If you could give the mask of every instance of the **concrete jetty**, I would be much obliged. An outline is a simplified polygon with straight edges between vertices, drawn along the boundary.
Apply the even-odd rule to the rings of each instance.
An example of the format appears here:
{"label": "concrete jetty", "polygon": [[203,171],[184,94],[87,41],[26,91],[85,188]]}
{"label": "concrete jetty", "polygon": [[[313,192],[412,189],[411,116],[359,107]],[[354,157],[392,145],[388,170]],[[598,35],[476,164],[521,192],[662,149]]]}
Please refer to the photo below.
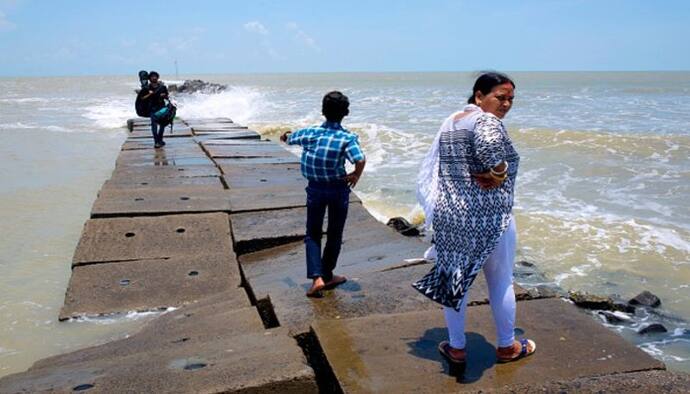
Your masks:
{"label": "concrete jetty", "polygon": [[432,264],[420,258],[427,246],[421,239],[402,236],[376,220],[353,193],[338,270],[351,280],[319,299],[306,299],[304,252],[305,194],[298,158],[278,144],[260,139],[259,134],[226,118],[178,120],[172,135],[167,131],[165,149],[154,150],[147,119],[130,119],[129,132],[112,174],[99,193],[74,254],[71,276],[59,320],[141,311],[166,311],[127,338],[37,361],[28,371],[0,378],[0,392],[244,392],[248,393],[371,392],[689,392],[690,380],[686,375],[665,371],[665,365],[624,340],[569,303],[558,298],[535,299],[517,286],[519,333],[536,340],[539,349],[534,356],[516,363],[496,365],[494,331],[484,278],[479,278],[472,290],[468,312],[468,366],[462,375],[449,369],[436,350],[437,343],[447,337],[440,307],[413,290],[410,284],[429,270]]}

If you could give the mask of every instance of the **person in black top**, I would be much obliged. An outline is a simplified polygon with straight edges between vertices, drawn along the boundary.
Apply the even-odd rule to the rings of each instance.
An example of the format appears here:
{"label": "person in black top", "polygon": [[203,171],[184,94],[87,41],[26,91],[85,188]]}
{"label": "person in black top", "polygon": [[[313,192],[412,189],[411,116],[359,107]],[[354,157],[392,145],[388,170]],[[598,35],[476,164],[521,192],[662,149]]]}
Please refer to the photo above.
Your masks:
{"label": "person in black top", "polygon": [[159,148],[165,145],[163,139],[163,135],[165,127],[160,125],[155,118],[154,113],[166,106],[165,101],[168,97],[168,92],[167,88],[163,83],[159,81],[160,76],[158,72],[152,70],[149,75],[148,93],[142,96],[142,100],[146,100],[149,104],[151,117],[151,127],[155,148]]}

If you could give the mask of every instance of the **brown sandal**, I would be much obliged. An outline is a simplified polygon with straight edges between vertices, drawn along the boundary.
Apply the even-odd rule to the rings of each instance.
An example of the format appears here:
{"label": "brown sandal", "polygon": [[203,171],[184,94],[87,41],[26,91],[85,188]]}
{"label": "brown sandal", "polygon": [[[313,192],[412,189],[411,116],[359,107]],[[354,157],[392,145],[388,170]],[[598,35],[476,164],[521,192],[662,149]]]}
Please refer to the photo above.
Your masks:
{"label": "brown sandal", "polygon": [[[521,345],[521,349],[519,354],[515,356],[507,358],[501,357],[497,355],[497,363],[507,363],[517,361],[521,359],[525,358],[535,353],[536,349],[536,343],[531,340],[522,338],[524,339],[520,339],[519,344]],[[530,352],[527,345],[531,346],[532,350]]]}
{"label": "brown sandal", "polygon": [[455,357],[450,354],[450,349],[451,347],[448,341],[443,341],[439,343],[438,348],[439,353],[452,365],[463,365],[467,362],[465,358],[460,359]]}

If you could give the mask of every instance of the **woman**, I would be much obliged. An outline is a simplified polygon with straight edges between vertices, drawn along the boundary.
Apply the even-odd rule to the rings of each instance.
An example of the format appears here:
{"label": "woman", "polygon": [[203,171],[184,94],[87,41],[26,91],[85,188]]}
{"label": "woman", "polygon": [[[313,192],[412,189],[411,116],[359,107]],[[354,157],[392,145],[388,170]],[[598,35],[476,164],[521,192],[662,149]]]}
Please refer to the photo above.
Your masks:
{"label": "woman", "polygon": [[511,79],[501,73],[482,74],[475,82],[472,94],[463,110],[453,114],[443,123],[421,168],[418,181],[418,197],[427,215],[427,224],[434,228],[436,264],[426,276],[413,284],[422,294],[443,305],[450,340],[439,343],[439,351],[450,363],[463,364],[466,358],[465,345],[464,320],[467,303],[467,292],[479,272],[483,268],[489,289],[490,300],[498,337],[497,362],[514,361],[533,354],[537,345],[530,340],[515,341],[514,328],[516,303],[512,280],[516,233],[512,210],[515,184],[519,161],[519,157],[501,120],[510,110],[513,102],[515,85]]}

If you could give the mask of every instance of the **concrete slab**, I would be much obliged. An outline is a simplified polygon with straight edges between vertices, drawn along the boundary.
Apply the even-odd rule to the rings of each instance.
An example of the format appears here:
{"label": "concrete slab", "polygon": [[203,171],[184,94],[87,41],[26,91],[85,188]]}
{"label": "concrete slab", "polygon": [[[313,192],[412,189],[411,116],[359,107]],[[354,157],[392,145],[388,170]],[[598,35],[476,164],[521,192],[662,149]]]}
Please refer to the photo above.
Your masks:
{"label": "concrete slab", "polygon": [[223,213],[207,213],[209,214],[173,215],[150,217],[98,219],[87,220],[73,258],[73,266],[103,262],[194,256],[213,253],[230,255],[233,251],[231,241],[228,215]]}
{"label": "concrete slab", "polygon": [[[306,276],[304,244],[300,241],[243,255],[239,258],[245,277],[256,298],[263,299],[269,296],[280,324],[289,328],[296,334],[305,332],[311,319],[327,309],[331,308],[339,313],[348,310],[349,305],[341,309],[337,304],[338,298],[331,304],[318,304],[307,299],[304,295],[310,283]],[[358,216],[357,204],[351,204],[351,214],[346,225],[343,246],[338,262],[337,272],[351,278],[353,288],[345,287],[334,292],[352,293],[356,303],[369,301],[361,296],[376,292],[359,282],[363,279],[370,277],[375,273],[383,270],[402,267],[419,261],[428,245],[419,239],[401,236],[386,226],[377,222],[362,208]],[[416,296],[410,284],[429,270],[430,266],[409,276],[403,284],[404,293],[415,305],[417,299],[427,302]],[[386,290],[391,283],[385,280],[372,287],[380,286],[384,282]],[[382,309],[367,313],[388,311],[381,300]],[[365,292],[357,294],[352,289],[363,288]],[[303,223],[299,228],[305,228]]]}
{"label": "concrete slab", "polygon": [[[229,187],[230,201],[233,213],[237,213],[251,211],[281,209],[306,206],[306,193],[304,189],[304,183],[295,183],[290,185],[258,187],[238,188]],[[350,196],[350,202],[360,202],[359,198],[353,193]]]}
{"label": "concrete slab", "polygon": [[646,393],[685,394],[690,393],[690,374],[663,370],[645,371],[599,376],[549,382],[541,385],[525,384],[504,387],[503,391],[516,394],[525,393],[567,393],[590,394],[613,393]]}
{"label": "concrete slab", "polygon": [[203,141],[207,139],[259,139],[262,137],[257,132],[250,130],[234,130],[232,131],[202,131],[196,132],[194,138],[198,141]]}
{"label": "concrete slab", "polygon": [[[154,142],[152,139],[134,138],[128,138],[123,144],[122,149],[123,151],[132,150],[154,150]],[[198,143],[191,137],[186,138],[177,138],[171,139],[166,141],[166,145],[164,149],[169,151],[169,150],[180,147],[197,147]]]}
{"label": "concrete slab", "polygon": [[247,127],[239,124],[233,123],[224,123],[214,123],[194,124],[190,126],[194,132],[215,131],[222,131],[242,129],[247,129]]}
{"label": "concrete slab", "polygon": [[[231,215],[231,225],[236,253],[240,255],[303,239],[305,235],[306,207],[293,208],[264,211],[258,211],[234,214]],[[367,222],[376,224],[376,219],[358,202],[350,204],[348,220],[360,224]],[[327,229],[328,216],[327,214],[323,230]]]}
{"label": "concrete slab", "polygon": [[267,140],[263,139],[259,140],[245,139],[207,139],[201,143],[205,146],[210,145],[258,145],[263,146],[267,145],[276,144],[274,142]]}
{"label": "concrete slab", "polygon": [[118,158],[116,162],[116,166],[123,167],[133,167],[137,168],[146,167],[155,167],[172,166],[176,167],[183,166],[193,166],[198,165],[207,166],[211,166],[215,163],[211,159],[204,155],[199,154],[197,155],[171,155],[149,156],[151,157],[142,156],[141,158],[123,157]]}
{"label": "concrete slab", "polygon": [[101,190],[113,190],[150,188],[165,189],[169,188],[173,189],[183,187],[194,187],[199,186],[210,189],[223,190],[224,187],[219,177],[195,177],[155,178],[149,179],[118,177],[105,182]]}
{"label": "concrete slab", "polygon": [[147,348],[148,351],[120,357],[104,358],[92,361],[38,369],[31,369],[25,373],[11,375],[0,380],[0,392],[73,392],[87,389],[91,392],[175,392],[184,393],[197,392],[212,393],[229,392],[262,393],[276,392],[287,393],[318,393],[313,370],[308,366],[300,348],[281,328],[258,333],[250,333],[233,336],[221,336],[202,342],[190,340],[167,344],[163,347]]}
{"label": "concrete slab", "polygon": [[273,157],[239,158],[219,158],[215,159],[216,164],[220,166],[236,165],[259,164],[300,164],[300,158],[291,154],[285,155]]}
{"label": "concrete slab", "polygon": [[[176,123],[172,132],[171,131],[170,127],[166,127],[164,134],[164,139],[171,138],[189,137],[193,135],[191,129],[187,126],[180,124]],[[132,133],[130,131],[129,138],[145,138],[152,139],[152,135],[150,127],[134,127]]]}
{"label": "concrete slab", "polygon": [[267,211],[261,211],[232,214],[230,219],[236,253],[240,255],[296,241],[302,240],[305,234],[306,212],[306,207],[300,207]]}
{"label": "concrete slab", "polygon": [[245,291],[239,288],[241,281],[238,264],[232,253],[163,259],[141,260],[103,264],[96,264],[74,267],[65,298],[65,303],[59,315],[60,320],[82,316],[92,316],[133,311],[153,311],[182,305],[227,290],[238,306],[250,307],[250,303]]}
{"label": "concrete slab", "polygon": [[202,125],[208,123],[234,123],[232,119],[227,117],[218,117],[214,118],[188,118],[190,119],[185,118],[183,121],[190,126],[195,125]]}
{"label": "concrete slab", "polygon": [[272,157],[291,158],[296,157],[291,153],[280,146],[275,144],[263,144],[229,145],[214,145],[204,144],[206,150],[211,157],[216,158],[251,158]]}
{"label": "concrete slab", "polygon": [[135,168],[127,167],[116,167],[112,174],[112,179],[150,179],[159,178],[192,177],[212,177],[221,175],[220,170],[215,166],[210,166],[195,165],[191,166],[170,166],[148,167]]}
{"label": "concrete slab", "polygon": [[233,336],[251,333],[264,333],[264,326],[256,307],[245,307],[243,301],[238,305],[236,298],[238,289],[231,290],[216,294],[197,301],[193,301],[173,311],[163,313],[147,323],[127,338],[69,353],[54,356],[38,361],[31,368],[38,369],[99,360],[97,359],[119,357],[148,351],[152,348],[164,347],[173,344],[187,341],[204,342],[211,340],[215,337]]}
{"label": "concrete slab", "polygon": [[537,344],[537,353],[528,359],[508,364],[495,365],[494,324],[489,305],[469,307],[466,322],[468,358],[467,369],[460,378],[444,373],[446,366],[436,348],[437,344],[448,337],[443,315],[440,311],[432,311],[370,316],[360,318],[317,321],[313,327],[326,356],[343,390],[349,393],[368,392],[442,392],[499,390],[509,385],[522,384],[537,385],[556,380],[569,380],[585,377],[663,368],[663,364],[627,342],[623,338],[602,326],[570,304],[558,299],[523,301],[518,306],[518,326],[525,336],[535,340]]}
{"label": "concrete slab", "polygon": [[239,164],[221,165],[220,167],[230,188],[245,188],[275,186],[284,186],[298,184],[305,188],[307,183],[301,174],[300,165],[296,163],[290,164]]}
{"label": "concrete slab", "polygon": [[168,188],[114,189],[102,190],[93,205],[91,213],[91,218],[122,216],[131,216],[161,214],[188,213],[217,212],[231,212],[230,195],[229,191],[212,187],[196,186],[184,186],[186,187]]}

